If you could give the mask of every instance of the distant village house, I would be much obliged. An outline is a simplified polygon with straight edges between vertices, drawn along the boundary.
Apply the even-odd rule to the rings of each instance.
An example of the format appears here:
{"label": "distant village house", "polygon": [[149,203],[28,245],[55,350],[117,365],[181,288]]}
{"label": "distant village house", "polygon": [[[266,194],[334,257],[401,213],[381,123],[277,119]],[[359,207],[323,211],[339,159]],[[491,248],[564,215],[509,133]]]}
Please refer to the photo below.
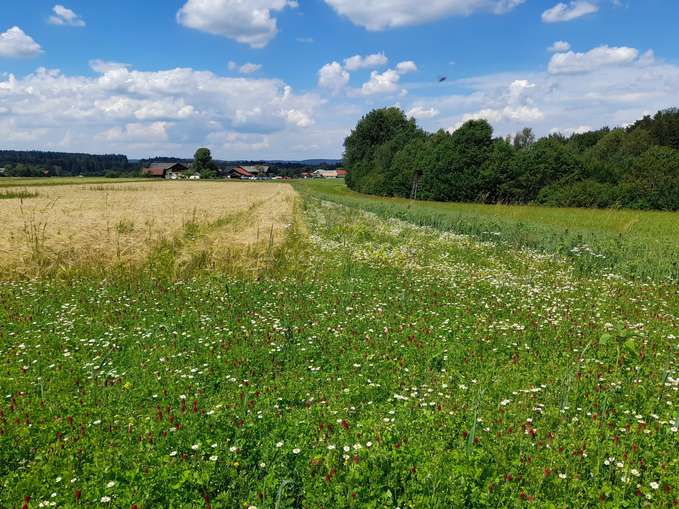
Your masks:
{"label": "distant village house", "polygon": [[148,167],[142,169],[142,175],[158,178],[172,179],[173,180],[184,177],[189,168],[189,167],[181,163],[153,163]]}
{"label": "distant village house", "polygon": [[246,179],[253,178],[255,175],[251,173],[242,167],[238,166],[233,168],[228,169],[224,174],[224,178],[235,179]]}
{"label": "distant village house", "polygon": [[343,178],[347,176],[347,171],[343,169],[330,170],[318,169],[311,173],[311,176],[317,178]]}
{"label": "distant village house", "polygon": [[269,173],[270,167],[265,165],[253,165],[251,166],[240,166],[240,168],[253,176],[258,177],[264,177]]}

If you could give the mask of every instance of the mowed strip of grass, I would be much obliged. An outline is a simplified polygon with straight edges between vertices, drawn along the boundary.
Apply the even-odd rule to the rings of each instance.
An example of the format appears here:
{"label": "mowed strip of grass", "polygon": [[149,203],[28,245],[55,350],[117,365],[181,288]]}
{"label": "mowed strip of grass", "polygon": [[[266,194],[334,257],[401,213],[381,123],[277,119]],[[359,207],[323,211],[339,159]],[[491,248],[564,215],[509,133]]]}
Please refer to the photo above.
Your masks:
{"label": "mowed strip of grass", "polygon": [[578,273],[570,260],[390,219],[307,196],[298,220],[268,269],[251,278],[203,269],[176,279],[170,250],[159,253],[146,270],[64,281],[35,279],[0,284],[0,507],[18,507],[30,496],[32,505],[136,507],[378,508],[617,507],[673,507],[679,495],[677,441],[679,296],[672,287]]}
{"label": "mowed strip of grass", "polygon": [[301,192],[352,207],[371,211],[383,217],[394,217],[417,224],[474,236],[479,239],[504,242],[513,247],[527,247],[548,252],[555,252],[572,259],[581,271],[611,271],[638,278],[675,282],[679,282],[679,213],[673,212],[597,209],[554,208],[537,206],[493,205],[418,201],[396,198],[370,196],[351,191],[340,181],[307,180],[294,183]]}

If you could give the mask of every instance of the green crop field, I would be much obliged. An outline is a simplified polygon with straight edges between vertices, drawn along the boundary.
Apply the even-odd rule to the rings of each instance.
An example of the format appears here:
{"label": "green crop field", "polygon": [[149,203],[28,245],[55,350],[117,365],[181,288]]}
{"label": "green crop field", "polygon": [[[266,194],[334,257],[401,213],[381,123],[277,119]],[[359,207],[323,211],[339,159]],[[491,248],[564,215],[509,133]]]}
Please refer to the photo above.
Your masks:
{"label": "green crop field", "polygon": [[461,508],[542,507],[671,508],[679,502],[679,303],[677,258],[678,214],[442,204],[383,199],[348,193],[339,182],[296,182],[290,222],[278,243],[257,227],[254,248],[230,254],[231,264],[216,265],[194,248],[190,263],[181,257],[201,236],[236,227],[225,218],[202,228],[190,220],[176,236],[153,245],[145,264],[85,267],[2,279],[0,283],[0,507],[29,507],[204,508]]}
{"label": "green crop field", "polygon": [[321,198],[351,207],[367,210],[386,218],[395,217],[420,225],[433,227],[440,230],[470,235],[480,240],[490,240],[514,247],[527,247],[544,252],[558,253],[574,262],[577,267],[585,271],[610,269],[634,278],[679,282],[679,213],[672,212],[602,209],[572,209],[532,206],[471,204],[467,203],[416,202],[400,198],[385,198],[363,195],[348,190],[341,181],[314,181],[298,183],[299,190],[312,192]]}

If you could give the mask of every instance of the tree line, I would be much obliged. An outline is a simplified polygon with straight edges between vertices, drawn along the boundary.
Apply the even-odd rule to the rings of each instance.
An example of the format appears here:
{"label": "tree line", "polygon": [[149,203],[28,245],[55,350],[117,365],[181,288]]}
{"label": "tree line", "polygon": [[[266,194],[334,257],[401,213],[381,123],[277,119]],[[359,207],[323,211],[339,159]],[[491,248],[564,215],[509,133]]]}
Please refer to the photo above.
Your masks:
{"label": "tree line", "polygon": [[505,138],[493,137],[493,129],[486,120],[470,120],[454,131],[424,132],[397,107],[373,110],[363,117],[345,141],[344,165],[350,171],[345,183],[353,190],[376,195],[408,197],[426,200],[524,204],[531,203],[569,207],[620,207],[642,209],[679,210],[679,108],[668,109],[644,118],[625,128],[607,128],[565,136],[557,133],[537,140],[530,127]]}
{"label": "tree line", "polygon": [[5,169],[5,175],[9,176],[24,177],[42,176],[47,175],[53,176],[96,175],[104,175],[108,172],[129,172],[128,158],[123,155],[96,155],[77,153],[70,153],[35,151],[0,150],[0,167]]}
{"label": "tree line", "polygon": [[318,169],[336,169],[341,163],[320,162],[315,164],[311,162],[281,161],[270,162],[262,160],[242,161],[231,161],[213,160],[208,148],[199,148],[193,159],[162,156],[131,161],[124,155],[100,155],[38,151],[0,150],[0,176],[15,177],[75,176],[82,175],[86,176],[129,177],[141,177],[143,169],[154,163],[182,163],[186,165],[193,165],[194,173],[200,174],[202,178],[218,178],[230,168],[240,165],[267,165],[271,167],[270,174],[291,177],[300,177],[302,173]]}

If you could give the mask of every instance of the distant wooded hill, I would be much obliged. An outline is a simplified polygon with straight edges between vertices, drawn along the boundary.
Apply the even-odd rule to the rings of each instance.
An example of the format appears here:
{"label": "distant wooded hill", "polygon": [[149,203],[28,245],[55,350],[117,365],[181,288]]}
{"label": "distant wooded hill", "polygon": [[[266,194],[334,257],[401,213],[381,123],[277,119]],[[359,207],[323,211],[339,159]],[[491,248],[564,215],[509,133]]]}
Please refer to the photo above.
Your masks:
{"label": "distant wooded hill", "polygon": [[109,172],[127,172],[129,168],[128,158],[124,155],[93,155],[89,154],[33,151],[0,150],[0,167],[5,169],[4,174],[11,176],[41,176],[46,174],[55,176],[64,175],[103,175]]}

